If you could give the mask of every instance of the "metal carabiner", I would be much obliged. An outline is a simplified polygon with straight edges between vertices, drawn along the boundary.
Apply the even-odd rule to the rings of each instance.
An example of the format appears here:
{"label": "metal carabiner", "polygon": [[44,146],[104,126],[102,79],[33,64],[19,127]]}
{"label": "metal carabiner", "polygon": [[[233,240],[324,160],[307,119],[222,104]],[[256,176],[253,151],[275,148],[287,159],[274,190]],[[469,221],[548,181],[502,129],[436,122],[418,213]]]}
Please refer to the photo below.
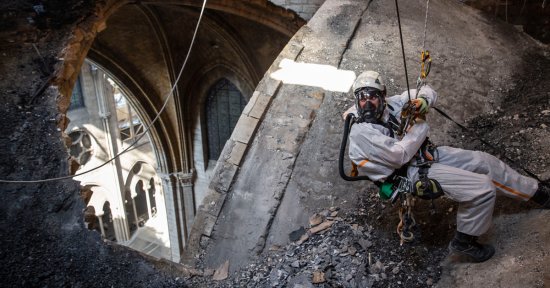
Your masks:
{"label": "metal carabiner", "polygon": [[429,50],[425,50],[421,52],[421,78],[424,79],[427,77],[431,69],[431,59]]}

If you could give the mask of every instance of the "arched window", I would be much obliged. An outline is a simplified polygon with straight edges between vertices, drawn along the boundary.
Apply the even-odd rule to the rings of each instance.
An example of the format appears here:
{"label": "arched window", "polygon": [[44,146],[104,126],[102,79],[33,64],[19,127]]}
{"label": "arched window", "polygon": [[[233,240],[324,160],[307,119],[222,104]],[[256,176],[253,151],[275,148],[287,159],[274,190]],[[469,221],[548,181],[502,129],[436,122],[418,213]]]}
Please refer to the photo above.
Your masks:
{"label": "arched window", "polygon": [[85,107],[83,94],[82,91],[81,77],[79,76],[73,88],[69,110],[77,109],[80,108]]}
{"label": "arched window", "polygon": [[134,164],[129,173],[125,185],[125,209],[131,235],[140,227],[144,227],[149,220],[157,215],[157,201],[156,197],[158,196],[157,190],[158,188],[155,182],[156,172],[152,166],[144,162],[141,161]]}
{"label": "arched window", "polygon": [[238,121],[239,118],[247,102],[238,89],[229,80],[222,78],[209,90],[206,106],[207,129],[208,139],[208,160],[218,160],[224,145],[229,138]]}

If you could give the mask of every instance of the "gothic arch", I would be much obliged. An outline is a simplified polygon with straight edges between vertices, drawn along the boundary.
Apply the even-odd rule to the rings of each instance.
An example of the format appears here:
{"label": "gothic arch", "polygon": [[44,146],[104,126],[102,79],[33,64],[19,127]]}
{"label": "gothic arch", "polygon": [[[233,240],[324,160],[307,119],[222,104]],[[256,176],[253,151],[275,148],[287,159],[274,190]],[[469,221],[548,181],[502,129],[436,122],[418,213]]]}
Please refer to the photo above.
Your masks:
{"label": "gothic arch", "polygon": [[[107,74],[114,79],[124,92],[127,97],[127,101],[131,104],[132,108],[136,110],[138,115],[147,127],[150,126],[152,121],[158,112],[155,105],[151,102],[152,98],[147,96],[146,92],[148,89],[143,87],[144,83],[136,80],[133,76],[114,60],[92,49],[89,54],[89,61],[94,65],[98,66]],[[163,112],[148,132],[150,136],[158,167],[161,172],[168,173],[173,169],[177,162],[174,149],[172,148],[173,139],[168,138],[171,134],[170,121],[165,118],[169,117]]]}
{"label": "gothic arch", "polygon": [[[247,102],[250,98],[254,90],[251,80],[246,78],[243,74],[229,66],[222,63],[215,63],[210,66],[206,67],[199,72],[200,77],[196,76],[201,80],[190,81],[196,85],[192,88],[193,94],[197,97],[189,97],[188,112],[192,117],[188,124],[190,128],[194,131],[193,136],[190,140],[193,145],[193,153],[194,157],[193,164],[195,169],[206,170],[208,155],[206,154],[207,150],[205,146],[207,137],[206,131],[207,119],[204,112],[209,90],[216,82],[223,78],[229,80],[239,90]],[[197,163],[203,163],[201,167],[196,167]],[[197,141],[196,137],[202,139],[202,141]]]}
{"label": "gothic arch", "polygon": [[206,120],[205,128],[207,136],[203,149],[207,147],[208,161],[217,161],[225,143],[229,138],[238,121],[243,110],[246,105],[247,101],[240,91],[231,81],[224,77],[219,79],[210,87],[204,107],[202,107]]}
{"label": "gothic arch", "polygon": [[86,204],[86,208],[84,212],[84,217],[88,227],[87,228],[91,230],[95,230],[102,234],[104,238],[112,241],[116,241],[113,220],[111,212],[110,204],[113,200],[108,196],[112,195],[108,190],[100,185],[94,184],[83,185],[93,193]]}
{"label": "gothic arch", "polygon": [[155,169],[148,163],[141,161],[137,161],[131,168],[124,185],[124,189],[125,193],[124,198],[126,211],[131,233],[135,231],[138,227],[142,227],[144,223],[156,214],[157,208],[157,202],[155,198],[161,190],[156,184],[157,175]]}

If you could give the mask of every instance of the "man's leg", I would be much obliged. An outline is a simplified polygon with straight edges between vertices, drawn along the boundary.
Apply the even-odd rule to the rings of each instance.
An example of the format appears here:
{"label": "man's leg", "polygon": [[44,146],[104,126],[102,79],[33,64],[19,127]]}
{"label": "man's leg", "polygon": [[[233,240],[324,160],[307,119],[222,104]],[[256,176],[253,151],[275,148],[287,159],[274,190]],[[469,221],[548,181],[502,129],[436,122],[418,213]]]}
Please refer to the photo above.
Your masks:
{"label": "man's leg", "polygon": [[429,170],[428,177],[437,180],[440,184],[444,191],[446,196],[458,202],[459,206],[457,213],[457,232],[449,247],[451,251],[463,254],[471,257],[474,262],[482,262],[491,258],[494,253],[494,248],[489,245],[483,245],[477,242],[477,237],[486,232],[490,227],[492,220],[492,215],[495,201],[496,189],[492,181],[488,176],[472,172],[441,164],[435,163]]}
{"label": "man's leg", "polygon": [[526,201],[532,198],[537,191],[539,184],[537,180],[522,175],[494,156],[484,152],[460,149],[446,146],[438,147],[439,153],[439,163],[476,173],[483,174],[489,176],[500,193],[509,197],[519,199]]}

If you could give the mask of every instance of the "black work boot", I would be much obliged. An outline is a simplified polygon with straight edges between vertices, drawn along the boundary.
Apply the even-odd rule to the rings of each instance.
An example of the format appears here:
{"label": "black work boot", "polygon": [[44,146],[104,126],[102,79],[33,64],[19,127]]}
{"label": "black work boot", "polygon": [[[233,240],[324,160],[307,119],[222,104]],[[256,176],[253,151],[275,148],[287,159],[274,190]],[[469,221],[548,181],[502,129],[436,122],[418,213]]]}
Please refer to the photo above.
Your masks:
{"label": "black work boot", "polygon": [[457,231],[453,240],[450,242],[449,247],[450,251],[463,255],[467,256],[472,259],[473,262],[483,262],[489,259],[494,255],[495,251],[494,247],[488,244],[481,244],[477,242],[477,237],[462,233]]}
{"label": "black work boot", "polygon": [[539,185],[538,189],[532,197],[531,200],[536,203],[542,206],[542,208],[549,209],[550,209],[550,188],[548,184],[546,183],[539,183]]}

